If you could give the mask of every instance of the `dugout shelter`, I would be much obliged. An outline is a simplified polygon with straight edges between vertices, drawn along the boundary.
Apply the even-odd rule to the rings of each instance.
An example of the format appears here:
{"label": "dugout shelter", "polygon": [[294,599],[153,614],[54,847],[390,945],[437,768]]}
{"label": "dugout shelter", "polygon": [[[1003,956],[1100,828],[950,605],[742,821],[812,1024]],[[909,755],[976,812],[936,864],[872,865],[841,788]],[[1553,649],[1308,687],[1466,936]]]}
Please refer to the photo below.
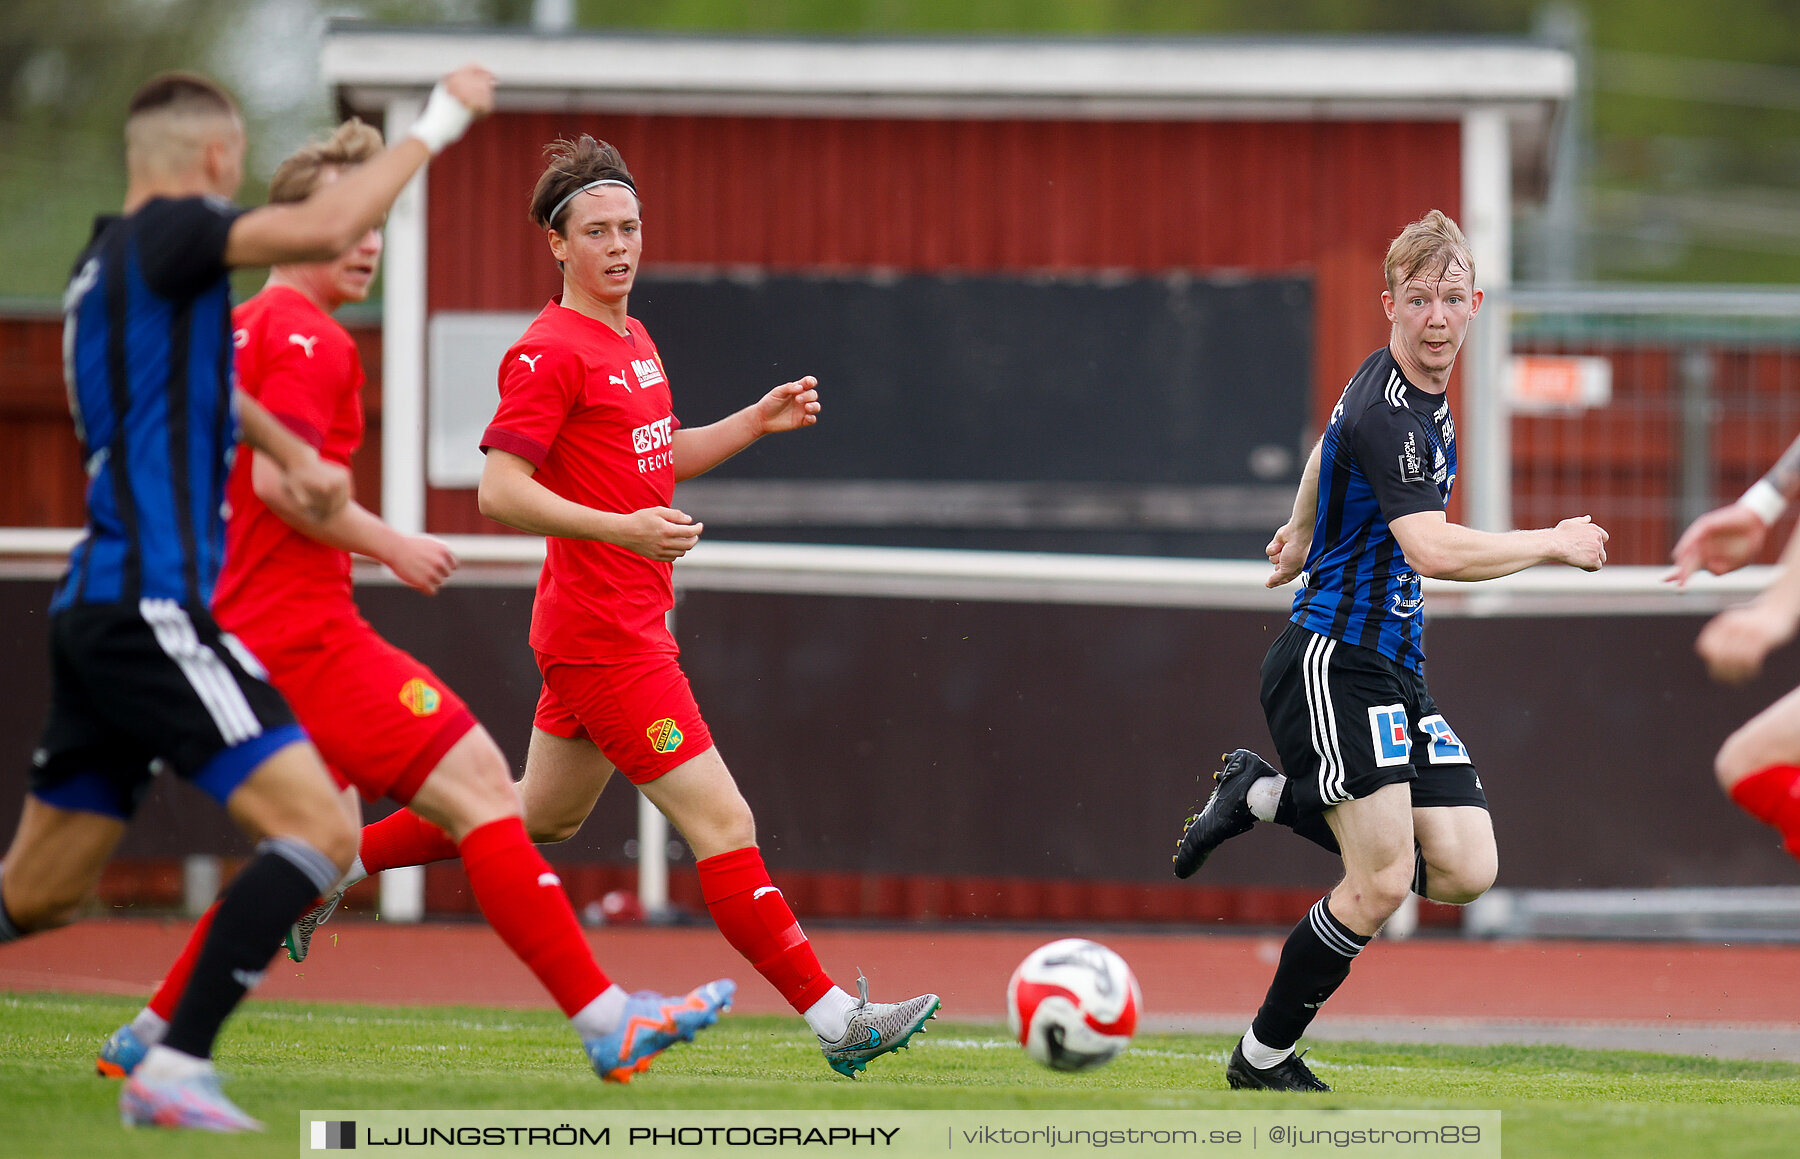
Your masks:
{"label": "dugout shelter", "polygon": [[[1541,43],[1431,39],[797,39],[402,29],[338,24],[326,36],[322,69],[341,107],[401,133],[436,77],[465,60],[484,61],[500,78],[500,107],[414,186],[390,218],[383,317],[383,514],[398,525],[448,533],[490,530],[475,511],[470,442],[491,409],[492,375],[479,356],[516,333],[560,284],[524,208],[546,141],[585,132],[619,145],[646,196],[646,272],[633,299],[671,365],[685,422],[733,409],[775,381],[810,370],[826,383],[836,434],[754,453],[725,480],[695,484],[725,536],[1208,555],[1244,554],[1285,506],[1304,453],[1348,374],[1387,333],[1378,305],[1380,255],[1400,226],[1434,206],[1454,214],[1468,233],[1491,305],[1462,366],[1466,517],[1484,527],[1506,524],[1506,422],[1491,408],[1505,353],[1513,204],[1544,189],[1555,123],[1576,89],[1573,57]],[[917,414],[923,382],[955,394],[957,419]],[[1109,536],[1122,517],[1142,533]]]}

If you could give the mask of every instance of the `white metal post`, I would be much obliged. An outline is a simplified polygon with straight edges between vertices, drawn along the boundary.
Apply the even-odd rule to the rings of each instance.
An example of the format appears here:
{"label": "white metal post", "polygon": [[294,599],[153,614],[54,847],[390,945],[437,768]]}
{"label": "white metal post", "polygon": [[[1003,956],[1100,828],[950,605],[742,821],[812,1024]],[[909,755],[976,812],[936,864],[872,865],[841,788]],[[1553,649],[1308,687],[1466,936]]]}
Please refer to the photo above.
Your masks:
{"label": "white metal post", "polygon": [[[424,531],[424,362],[426,303],[425,170],[421,170],[400,194],[389,215],[385,231],[382,376],[382,517],[391,525],[405,534]],[[388,921],[418,922],[424,915],[425,869],[418,866],[387,870],[381,875],[379,905],[381,916]],[[388,103],[385,116],[385,135],[390,142],[402,139],[424,107],[419,98],[401,98]]]}
{"label": "white metal post", "polygon": [[1493,532],[1512,529],[1509,373],[1510,357],[1511,218],[1511,172],[1509,130],[1504,110],[1485,105],[1470,110],[1463,117],[1461,171],[1463,191],[1461,226],[1473,252],[1478,284],[1486,296],[1462,357],[1466,401],[1463,446],[1458,469],[1467,487],[1467,519],[1472,526]]}
{"label": "white metal post", "polygon": [[[424,443],[426,295],[426,171],[422,168],[398,197],[389,215],[385,232],[382,379],[382,517],[397,530],[411,534],[424,531]],[[417,97],[391,101],[386,110],[387,140],[396,141],[408,131],[423,107]]]}
{"label": "white metal post", "polygon": [[[667,818],[641,791],[638,797],[638,896],[647,917],[653,920],[666,915],[669,907],[667,850],[669,841],[669,828]],[[675,613],[672,607],[664,617],[669,630],[673,634],[675,626]]]}

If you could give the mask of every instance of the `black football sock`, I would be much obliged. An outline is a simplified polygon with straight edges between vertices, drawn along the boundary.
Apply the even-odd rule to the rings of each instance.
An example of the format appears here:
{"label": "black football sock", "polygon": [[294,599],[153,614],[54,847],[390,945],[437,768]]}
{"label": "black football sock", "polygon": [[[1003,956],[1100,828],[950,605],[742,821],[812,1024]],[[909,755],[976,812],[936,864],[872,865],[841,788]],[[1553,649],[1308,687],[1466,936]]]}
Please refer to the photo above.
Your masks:
{"label": "black football sock", "polygon": [[276,838],[260,843],[257,857],[242,870],[221,899],[192,974],[162,1044],[196,1058],[210,1058],[213,1042],[225,1018],[257,983],[282,942],[290,925],[337,881],[337,867],[319,851],[294,838]]}
{"label": "black football sock", "polygon": [[1284,945],[1275,976],[1251,1027],[1256,1040],[1266,1046],[1281,1050],[1290,1049],[1304,1033],[1317,1011],[1347,977],[1353,960],[1370,939],[1353,933],[1329,912],[1329,896],[1317,902],[1294,928]]}

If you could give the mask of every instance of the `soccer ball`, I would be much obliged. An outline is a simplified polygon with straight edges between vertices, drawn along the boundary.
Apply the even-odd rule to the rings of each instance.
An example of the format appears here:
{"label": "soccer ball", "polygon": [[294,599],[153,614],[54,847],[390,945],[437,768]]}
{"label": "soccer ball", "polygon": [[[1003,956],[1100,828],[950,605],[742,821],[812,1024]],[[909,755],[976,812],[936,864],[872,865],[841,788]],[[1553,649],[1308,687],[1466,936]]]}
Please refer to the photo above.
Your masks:
{"label": "soccer ball", "polygon": [[1071,938],[1049,943],[1032,952],[1015,970],[1008,984],[1007,1007],[1012,1031],[1031,1058],[1056,1070],[1077,1071],[1105,1064],[1125,1049],[1134,1033],[1143,1004],[1138,983],[1127,963],[1113,950],[1090,940]]}

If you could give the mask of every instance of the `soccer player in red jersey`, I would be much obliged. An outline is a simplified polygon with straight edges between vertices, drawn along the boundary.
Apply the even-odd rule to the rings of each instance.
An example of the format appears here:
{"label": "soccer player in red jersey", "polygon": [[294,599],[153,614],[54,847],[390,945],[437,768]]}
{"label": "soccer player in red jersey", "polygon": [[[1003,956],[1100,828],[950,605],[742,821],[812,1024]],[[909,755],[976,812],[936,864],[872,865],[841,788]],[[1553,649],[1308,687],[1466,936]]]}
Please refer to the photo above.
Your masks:
{"label": "soccer player in red jersey", "polygon": [[[402,534],[353,501],[322,523],[287,496],[276,466],[260,453],[239,458],[232,471],[226,564],[214,598],[214,615],[260,659],[338,778],[371,799],[389,796],[440,827],[462,858],[476,899],[497,933],[550,991],[579,1034],[594,1069],[606,1080],[627,1081],[663,1049],[714,1022],[736,988],[728,979],[709,983],[683,998],[627,993],[597,967],[559,879],[527,837],[520,801],[501,750],[461,700],[422,663],[382,639],[358,613],[351,591],[351,551],[380,560],[411,587],[433,595],[457,565],[450,548],[430,536]],[[339,305],[365,299],[382,251],[382,235],[371,228],[354,247],[330,262],[275,266],[265,289],[233,312],[241,387],[328,460],[346,465],[363,438],[362,370],[353,339],[330,315]],[[379,132],[353,119],[322,143],[303,148],[280,165],[271,183],[271,203],[296,202],[382,150]],[[125,1074],[165,1030],[210,923],[210,910],[149,1006],[105,1044],[99,1063],[102,1073]],[[355,793],[344,792],[345,807],[357,822]]]}
{"label": "soccer player in red jersey", "polygon": [[184,778],[220,804],[258,847],[224,894],[168,1032],[119,1090],[123,1124],[238,1132],[264,1129],[222,1092],[211,1056],[221,1025],[261,976],[284,931],[353,861],[357,829],[341,812],[324,765],[252,655],[218,625],[209,608],[225,547],[224,497],[237,438],[281,463],[294,496],[327,519],[349,498],[350,477],[235,387],[231,370],[230,269],[330,259],[381,220],[409,179],[492,107],[494,79],[474,64],[443,77],[404,139],[337,183],[300,203],[241,210],[231,203],[242,180],[247,137],[236,100],[196,73],[160,73],[132,94],[124,124],[126,182],[120,215],[102,215],[73,268],[63,300],[66,386],[75,430],[91,474],[85,532],[50,603],[51,699],[15,835],[0,865],[0,944],[74,921],[158,772]]}
{"label": "soccer player in red jersey", "polygon": [[[1728,737],[1715,758],[1715,774],[1722,789],[1747,813],[1778,830],[1788,853],[1800,859],[1800,692],[1798,688],[1779,699]],[[1793,500],[1800,497],[1800,440],[1796,439],[1762,478],[1738,500],[1701,516],[1681,536],[1673,552],[1675,567],[1668,578],[1682,584],[1699,569],[1723,575],[1751,561],[1759,553],[1768,534]],[[1695,646],[1714,677],[1726,683],[1741,683],[1757,676],[1768,653],[1792,640],[1800,623],[1800,535],[1790,535],[1774,581],[1750,603],[1724,610],[1704,627]]]}
{"label": "soccer player in red jersey", "polygon": [[[529,636],[544,680],[521,791],[527,827],[535,841],[563,841],[577,832],[616,767],[674,822],[696,854],[703,897],[722,934],[808,1020],[832,1069],[852,1077],[872,1058],[904,1045],[939,1008],[933,993],[890,1004],[850,996],[827,975],[759,855],[752,813],[714,745],[693,697],[664,617],[673,604],[672,563],[696,544],[703,526],[671,506],[675,482],[704,473],[765,435],[811,426],[820,408],[811,377],[777,386],[759,402],[707,427],[681,428],[673,412],[670,386],[654,342],[626,307],[642,254],[641,209],[634,180],[615,148],[585,136],[549,146],[550,163],[535,187],[530,210],[564,276],[564,289],[506,354],[499,375],[501,402],[482,440],[487,459],[480,487],[481,510],[493,519],[549,539]],[[361,866],[369,872],[455,856],[444,834],[410,814],[398,814],[364,829]]]}

